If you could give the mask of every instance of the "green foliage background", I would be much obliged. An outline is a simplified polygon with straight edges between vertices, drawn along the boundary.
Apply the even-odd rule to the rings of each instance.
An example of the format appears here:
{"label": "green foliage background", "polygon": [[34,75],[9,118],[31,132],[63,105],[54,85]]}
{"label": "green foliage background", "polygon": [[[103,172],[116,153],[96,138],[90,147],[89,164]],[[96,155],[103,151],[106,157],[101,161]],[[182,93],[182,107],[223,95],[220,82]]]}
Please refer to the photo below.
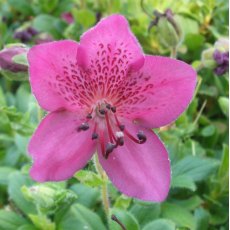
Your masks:
{"label": "green foliage background", "polygon": [[[156,130],[164,141],[169,151],[172,167],[172,182],[169,196],[164,203],[148,203],[129,198],[119,193],[110,182],[106,181],[97,174],[92,161],[73,178],[65,182],[40,184],[36,183],[27,175],[32,161],[27,154],[27,144],[34,130],[45,113],[39,108],[37,103],[30,91],[27,74],[23,76],[13,75],[8,77],[0,71],[0,230],[7,230],[76,230],[87,229],[98,230],[108,229],[116,230],[121,229],[119,225],[105,216],[101,199],[101,186],[108,182],[111,205],[111,211],[125,225],[128,230],[165,230],[182,229],[201,230],[228,229],[228,160],[228,74],[220,77],[216,76],[211,69],[203,68],[198,73],[198,85],[195,97],[188,109],[175,123],[163,130]],[[148,0],[144,1],[134,0],[49,0],[0,0],[0,48],[10,43],[20,42],[12,37],[15,31],[31,26],[40,32],[39,36],[52,36],[54,40],[65,39],[73,39],[78,41],[81,34],[96,23],[98,16],[102,17],[115,13],[121,13],[130,21],[131,29],[137,37],[145,52],[151,54],[169,56],[171,49],[162,43],[157,28],[152,28],[148,33],[148,26],[155,16],[151,13],[155,10],[162,12],[169,8],[174,12],[183,34],[183,40],[177,50],[177,57],[196,67],[200,65],[202,51],[212,46],[219,37],[228,36],[228,3],[224,0]],[[74,23],[69,24],[64,21],[61,16],[65,12],[71,12],[74,18]],[[32,46],[36,41],[36,36],[26,44]]]}

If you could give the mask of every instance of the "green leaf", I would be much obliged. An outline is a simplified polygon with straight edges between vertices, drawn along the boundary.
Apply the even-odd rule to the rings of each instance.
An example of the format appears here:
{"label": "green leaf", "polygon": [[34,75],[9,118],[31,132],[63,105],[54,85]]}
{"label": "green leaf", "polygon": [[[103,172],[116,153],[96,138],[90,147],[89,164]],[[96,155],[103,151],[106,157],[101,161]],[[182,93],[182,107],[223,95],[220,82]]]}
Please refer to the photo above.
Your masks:
{"label": "green leaf", "polygon": [[45,13],[49,13],[55,9],[57,7],[59,0],[49,0],[49,2],[48,4],[46,0],[39,0],[39,2],[42,8],[45,12]]}
{"label": "green leaf", "polygon": [[26,72],[19,72],[15,73],[10,71],[1,69],[0,72],[6,79],[16,81],[23,81],[28,80],[28,73]]}
{"label": "green leaf", "polygon": [[19,230],[38,230],[35,226],[28,224],[24,225],[23,225],[16,229]]}
{"label": "green leaf", "polygon": [[9,185],[8,189],[9,197],[15,204],[15,205],[27,215],[31,213],[36,213],[36,210],[35,205],[25,199],[21,191],[22,186],[24,185],[29,186],[33,185],[33,183],[31,179],[26,175],[22,175],[21,173],[17,171],[10,174],[9,179]]}
{"label": "green leaf", "polygon": [[179,175],[174,177],[172,177],[171,187],[174,188],[184,188],[188,189],[192,191],[195,191],[196,190],[196,186],[193,180],[190,176],[186,175]]}
{"label": "green leaf", "polygon": [[57,229],[60,230],[74,230],[78,229],[97,230],[106,230],[106,229],[101,220],[99,216],[90,210],[83,206],[79,204],[75,204],[73,205],[72,205],[68,212],[65,213],[59,223]]}
{"label": "green leaf", "polygon": [[19,12],[25,15],[31,16],[33,15],[33,11],[31,5],[32,4],[28,4],[28,0],[19,0],[21,1],[15,0],[9,0],[9,5],[10,3],[11,7],[15,9]]}
{"label": "green leaf", "polygon": [[176,163],[177,164],[172,165],[172,169],[173,177],[175,177],[181,175],[185,175],[191,177],[195,182],[203,180],[210,176],[210,172],[211,173],[218,167],[219,163],[217,160],[209,158],[203,158],[196,156],[188,156],[184,158]]}
{"label": "green leaf", "polygon": [[78,197],[77,202],[89,208],[93,208],[99,200],[100,194],[99,190],[96,188],[91,187],[87,186],[84,185],[79,183],[80,184],[75,184],[69,188],[72,190],[77,194]]}
{"label": "green leaf", "polygon": [[228,176],[229,166],[229,148],[228,146],[224,144],[223,146],[223,150],[221,162],[218,172],[218,176],[221,178],[224,178],[222,177],[226,176],[226,173]]}
{"label": "green leaf", "polygon": [[104,183],[100,176],[97,174],[91,171],[83,170],[81,170],[75,174],[74,177],[75,177],[82,183],[91,187],[97,187],[103,184]]}
{"label": "green leaf", "polygon": [[56,230],[55,223],[52,223],[46,216],[42,215],[36,215],[30,214],[29,217],[35,226],[39,229],[52,230]]}
{"label": "green leaf", "polygon": [[162,216],[167,219],[169,219],[175,222],[178,226],[182,227],[186,227],[190,229],[191,230],[195,230],[196,226],[195,223],[195,219],[193,215],[186,209],[178,205],[169,203],[163,203],[162,206]]}
{"label": "green leaf", "polygon": [[[136,219],[130,212],[119,209],[114,208],[112,209],[111,210],[111,216],[114,215],[115,215],[118,220],[124,225],[126,229],[139,230],[140,228],[137,220]],[[112,220],[110,220],[109,223],[109,229],[112,230],[120,230],[121,228],[118,223]]]}
{"label": "green leaf", "polygon": [[214,135],[216,132],[216,127],[214,125],[211,125],[207,126],[201,130],[201,135],[205,137],[209,137]]}
{"label": "green leaf", "polygon": [[166,219],[158,219],[156,220],[151,222],[144,227],[143,230],[175,230],[176,228],[176,226],[174,222],[170,220]]}
{"label": "green leaf", "polygon": [[5,230],[14,230],[23,225],[28,224],[28,222],[22,217],[13,212],[10,211],[0,210],[0,229]]}
{"label": "green leaf", "polygon": [[45,32],[50,33],[56,38],[58,39],[63,37],[62,33],[67,25],[65,22],[58,18],[54,17],[50,15],[49,15],[42,14],[36,17],[33,22],[33,27],[37,30],[41,32]]}
{"label": "green leaf", "polygon": [[0,167],[0,185],[4,185],[8,184],[9,176],[11,173],[15,171],[15,169],[11,167],[2,166],[4,167]]}
{"label": "green leaf", "polygon": [[196,223],[197,227],[196,230],[207,230],[209,226],[209,218],[210,214],[204,209],[200,207],[201,208],[196,209],[195,211],[195,215]]}
{"label": "green leaf", "polygon": [[195,195],[187,199],[183,200],[177,200],[175,203],[188,210],[193,210],[201,205],[202,205],[203,201],[199,196]]}
{"label": "green leaf", "polygon": [[126,210],[129,206],[131,201],[131,198],[126,196],[122,194],[123,195],[121,195],[118,197],[117,198],[114,205],[115,208],[118,208]]}
{"label": "green leaf", "polygon": [[94,13],[90,10],[86,9],[78,10],[79,9],[74,9],[73,8],[72,13],[74,17],[76,22],[82,25],[84,28],[88,28],[94,24],[96,20]]}
{"label": "green leaf", "polygon": [[130,210],[130,211],[137,219],[140,225],[143,226],[149,222],[153,220],[158,218],[160,214],[161,208],[160,209],[160,204],[156,203],[153,203],[136,201]]}
{"label": "green leaf", "polygon": [[218,100],[219,105],[221,109],[221,110],[226,117],[229,117],[229,98],[225,97],[220,97]]}
{"label": "green leaf", "polygon": [[192,34],[190,33],[186,35],[184,42],[186,46],[187,46],[189,50],[193,51],[197,51],[197,50],[201,49],[201,48],[204,43],[205,39],[202,35],[198,34]]}
{"label": "green leaf", "polygon": [[0,106],[6,106],[6,100],[4,94],[4,93],[1,87],[0,88]]}

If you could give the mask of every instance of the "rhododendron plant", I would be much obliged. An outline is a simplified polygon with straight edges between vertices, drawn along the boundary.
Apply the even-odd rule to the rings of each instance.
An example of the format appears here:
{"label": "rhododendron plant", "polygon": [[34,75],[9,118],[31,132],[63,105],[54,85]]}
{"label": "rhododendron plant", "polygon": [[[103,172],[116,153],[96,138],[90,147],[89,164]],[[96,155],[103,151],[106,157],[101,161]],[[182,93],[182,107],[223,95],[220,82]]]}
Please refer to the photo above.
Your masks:
{"label": "rhododendron plant", "polygon": [[160,139],[151,129],[161,127],[174,121],[186,108],[193,97],[196,81],[196,72],[186,63],[165,57],[144,55],[138,42],[130,30],[126,19],[120,15],[112,15],[102,20],[94,27],[82,35],[79,43],[69,40],[58,41],[34,46],[28,53],[30,80],[32,90],[38,102],[42,108],[49,112],[39,125],[32,138],[29,145],[29,151],[34,161],[30,173],[33,179],[39,182],[64,180],[70,178],[75,172],[83,167],[96,151],[102,166],[113,183],[120,191],[129,196],[150,201],[161,201],[165,199],[168,193],[170,185],[170,163],[166,149]]}

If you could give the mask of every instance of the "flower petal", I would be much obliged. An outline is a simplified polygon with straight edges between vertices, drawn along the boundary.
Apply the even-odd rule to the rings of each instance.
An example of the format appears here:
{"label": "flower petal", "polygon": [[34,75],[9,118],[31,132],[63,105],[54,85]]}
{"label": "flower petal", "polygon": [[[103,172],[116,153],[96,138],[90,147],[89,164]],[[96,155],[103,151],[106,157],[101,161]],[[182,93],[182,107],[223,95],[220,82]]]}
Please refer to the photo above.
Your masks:
{"label": "flower petal", "polygon": [[87,76],[81,74],[77,64],[76,59],[78,48],[78,43],[68,40],[62,40],[64,41],[53,42],[37,45],[30,49],[28,54],[29,66],[30,79],[32,90],[40,105],[43,109],[50,111],[55,111],[63,108],[68,110],[73,111],[77,110],[87,103],[86,96],[82,95],[82,91],[87,94],[87,86],[84,85]]}
{"label": "flower petal", "polygon": [[147,137],[147,141],[143,144],[136,144],[125,136],[125,141],[124,146],[118,147],[110,154],[107,160],[103,158],[102,154],[99,152],[99,158],[102,165],[112,182],[122,193],[142,200],[159,202],[164,200],[168,194],[170,183],[170,164],[167,152],[164,146],[157,136],[150,130],[144,129],[137,125],[129,125],[126,121],[125,125],[126,129],[131,133],[135,135],[140,129],[144,132]]}
{"label": "flower petal", "polygon": [[72,176],[75,172],[83,167],[91,157],[95,150],[95,145],[91,138],[92,130],[81,131],[77,131],[77,129],[82,122],[78,117],[77,114],[65,111],[54,112],[47,115],[42,121],[33,136],[29,144],[28,150],[34,161],[30,174],[33,179],[40,182],[65,180]]}
{"label": "flower petal", "polygon": [[119,89],[123,92],[122,96],[117,100],[116,105],[119,109],[118,111],[122,116],[139,121],[149,127],[156,128],[167,124],[175,120],[187,107],[192,99],[196,84],[196,73],[191,66],[181,61],[163,57],[146,56],[145,63],[142,69],[137,73],[133,73],[124,83],[125,86]]}
{"label": "flower petal", "polygon": [[83,35],[81,38],[80,43],[78,54],[78,63],[85,68],[90,70],[94,79],[99,79],[95,85],[103,83],[105,88],[109,89],[113,85],[117,84],[127,75],[128,71],[136,71],[142,67],[144,63],[144,57],[142,53],[142,50],[137,40],[130,30],[127,20],[123,16],[119,15],[113,15],[101,20],[96,26],[85,33]]}

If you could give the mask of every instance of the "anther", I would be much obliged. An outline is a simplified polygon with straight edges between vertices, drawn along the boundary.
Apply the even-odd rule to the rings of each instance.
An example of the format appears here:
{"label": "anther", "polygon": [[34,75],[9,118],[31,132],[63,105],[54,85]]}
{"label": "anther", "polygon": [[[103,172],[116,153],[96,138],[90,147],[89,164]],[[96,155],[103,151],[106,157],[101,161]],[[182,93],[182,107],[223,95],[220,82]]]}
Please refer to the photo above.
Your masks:
{"label": "anther", "polygon": [[124,133],[120,131],[118,132],[116,132],[116,137],[117,137],[116,141],[117,145],[122,146],[124,145]]}
{"label": "anther", "polygon": [[88,119],[92,119],[92,116],[93,115],[89,114],[85,117]]}
{"label": "anther", "polygon": [[138,140],[139,138],[140,143],[145,143],[147,139],[146,135],[142,132],[144,131],[139,131],[137,134]]}
{"label": "anther", "polygon": [[109,111],[111,109],[111,105],[109,104],[107,104],[106,107]]}
{"label": "anther", "polygon": [[89,124],[85,122],[83,123],[78,127],[78,131],[82,131],[81,130],[85,131],[89,129]]}
{"label": "anther", "polygon": [[94,132],[92,135],[92,140],[97,139],[98,138],[98,134]]}
{"label": "anther", "polygon": [[100,109],[99,111],[101,115],[105,115],[106,114],[106,110],[104,109]]}
{"label": "anther", "polygon": [[125,127],[125,125],[119,125],[120,130],[123,131],[124,131]]}
{"label": "anther", "polygon": [[112,108],[111,106],[111,110],[114,114],[116,111],[116,107],[114,105]]}
{"label": "anther", "polygon": [[105,157],[105,159],[108,159],[109,155],[113,150],[113,149],[117,147],[115,144],[108,142],[106,146]]}

